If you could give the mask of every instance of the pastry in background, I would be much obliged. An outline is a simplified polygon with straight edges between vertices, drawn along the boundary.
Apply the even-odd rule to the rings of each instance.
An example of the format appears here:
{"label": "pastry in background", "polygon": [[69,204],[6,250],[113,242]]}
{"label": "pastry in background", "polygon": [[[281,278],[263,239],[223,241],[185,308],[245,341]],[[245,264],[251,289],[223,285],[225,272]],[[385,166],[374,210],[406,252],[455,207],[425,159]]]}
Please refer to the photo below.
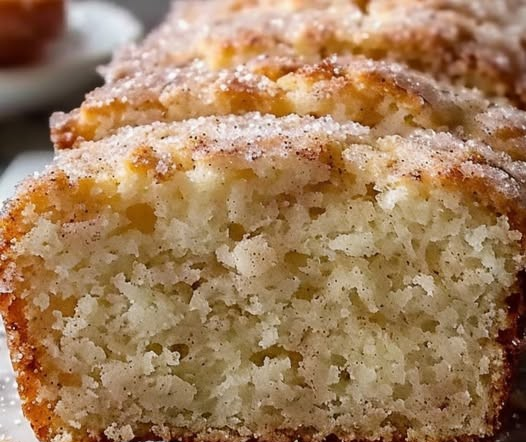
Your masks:
{"label": "pastry in background", "polygon": [[65,0],[0,0],[0,67],[7,67],[35,63],[42,59],[49,44],[59,37],[63,31],[65,16]]}

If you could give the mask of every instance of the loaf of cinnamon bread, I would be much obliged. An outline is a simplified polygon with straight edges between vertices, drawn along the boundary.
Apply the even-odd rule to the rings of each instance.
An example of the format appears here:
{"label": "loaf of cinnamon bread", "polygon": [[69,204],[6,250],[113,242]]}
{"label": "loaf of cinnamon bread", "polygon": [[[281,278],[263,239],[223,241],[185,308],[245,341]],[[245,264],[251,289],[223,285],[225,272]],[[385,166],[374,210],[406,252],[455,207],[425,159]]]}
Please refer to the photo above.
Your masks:
{"label": "loaf of cinnamon bread", "polygon": [[490,437],[500,428],[520,343],[526,303],[523,281],[526,225],[526,122],[523,67],[526,1],[358,0],[205,0],[177,2],[167,21],[141,44],[122,51],[104,71],[106,84],[89,94],[77,110],[53,116],[51,127],[57,155],[44,173],[24,181],[0,219],[0,309],[5,320],[25,413],[41,441],[72,442],[152,440],[211,442],[223,441],[474,442]]}

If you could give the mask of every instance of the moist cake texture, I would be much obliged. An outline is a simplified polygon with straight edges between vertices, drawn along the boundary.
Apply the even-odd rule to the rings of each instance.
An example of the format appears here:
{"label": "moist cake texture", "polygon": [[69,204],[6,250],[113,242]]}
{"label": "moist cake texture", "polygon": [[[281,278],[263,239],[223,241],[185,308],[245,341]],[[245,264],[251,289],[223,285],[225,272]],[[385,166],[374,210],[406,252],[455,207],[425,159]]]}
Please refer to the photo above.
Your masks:
{"label": "moist cake texture", "polygon": [[[166,22],[142,43],[122,51],[104,71],[106,84],[88,95],[79,109],[52,118],[56,157],[46,171],[23,182],[0,218],[0,302],[25,413],[41,442],[129,442],[133,440],[303,442],[478,442],[494,435],[501,426],[526,314],[524,280],[526,217],[526,112],[521,111],[524,1],[458,1],[217,0],[176,3]],[[499,69],[485,69],[489,60],[500,60]]]}

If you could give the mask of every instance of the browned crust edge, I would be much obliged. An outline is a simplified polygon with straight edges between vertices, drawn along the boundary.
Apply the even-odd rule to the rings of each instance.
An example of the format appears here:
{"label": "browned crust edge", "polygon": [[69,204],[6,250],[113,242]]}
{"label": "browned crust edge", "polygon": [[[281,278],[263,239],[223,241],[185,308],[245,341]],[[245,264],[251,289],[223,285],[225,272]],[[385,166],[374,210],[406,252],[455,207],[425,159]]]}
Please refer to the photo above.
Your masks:
{"label": "browned crust edge", "polygon": [[[11,293],[0,293],[0,312],[3,316],[11,358],[16,375],[18,390],[22,403],[23,411],[38,439],[42,441],[47,441],[51,439],[51,424],[53,417],[50,409],[45,403],[39,404],[36,401],[41,384],[41,375],[42,369],[39,363],[37,351],[38,346],[37,337],[31,335],[24,312],[26,303],[15,291]],[[53,177],[47,182],[39,182],[35,180],[27,185],[27,193],[23,193],[12,200],[5,209],[0,220],[0,286],[4,287],[12,283],[9,279],[13,277],[9,269],[9,250],[13,242],[22,237],[26,232],[19,221],[23,218],[23,208],[35,198],[46,199],[50,187],[61,186],[66,183],[63,176],[59,184]]]}
{"label": "browned crust edge", "polygon": [[[311,65],[305,64],[298,58],[270,58],[259,61],[252,59],[253,66],[247,65],[247,72],[272,81],[275,89],[259,89],[249,80],[235,76],[236,69],[226,70],[232,76],[219,84],[219,76],[213,77],[207,86],[213,85],[215,93],[231,105],[237,104],[234,112],[231,108],[229,112],[237,115],[255,111],[280,116],[293,114],[293,110],[287,96],[290,91],[285,87],[279,85],[278,81],[290,74],[294,75],[294,80],[302,83],[308,87],[310,96],[319,100],[320,87],[326,88],[327,99],[336,100],[344,91],[354,89],[359,90],[366,85],[373,101],[383,96],[389,96],[403,107],[416,112],[430,106],[425,96],[431,94],[426,89],[429,85],[421,87],[414,85],[415,78],[420,79],[421,73],[408,68],[407,78],[400,78],[398,74],[389,69],[401,66],[394,62],[388,62],[385,67],[381,62],[371,60],[374,66],[366,68],[367,59],[360,56],[341,56],[334,58],[330,57]],[[68,113],[56,112],[50,117],[50,129],[51,139],[56,149],[75,149],[85,141],[95,141],[100,138],[96,134],[96,122],[83,121],[83,117],[105,116],[121,123],[128,110],[145,109],[157,109],[164,117],[168,112],[170,107],[161,102],[160,96],[166,87],[177,83],[164,78],[165,74],[157,73],[157,83],[143,87],[148,92],[144,97],[137,96],[137,90],[132,90],[133,98],[112,94],[112,85],[104,85],[87,95],[86,99],[80,107]],[[108,96],[100,103],[92,95],[103,92],[107,89]],[[109,135],[113,135],[122,125],[109,128]],[[194,116],[209,116],[209,112],[204,112]],[[168,118],[159,118],[164,122],[173,121]],[[185,67],[177,67],[174,72],[180,69],[184,72]],[[445,126],[446,122],[440,121],[436,123]],[[210,112],[218,111],[213,105]],[[368,121],[355,121],[367,125]],[[154,121],[145,121],[140,124],[152,123]],[[164,72],[170,77],[170,69]],[[436,83],[434,87],[438,88],[440,84]]]}

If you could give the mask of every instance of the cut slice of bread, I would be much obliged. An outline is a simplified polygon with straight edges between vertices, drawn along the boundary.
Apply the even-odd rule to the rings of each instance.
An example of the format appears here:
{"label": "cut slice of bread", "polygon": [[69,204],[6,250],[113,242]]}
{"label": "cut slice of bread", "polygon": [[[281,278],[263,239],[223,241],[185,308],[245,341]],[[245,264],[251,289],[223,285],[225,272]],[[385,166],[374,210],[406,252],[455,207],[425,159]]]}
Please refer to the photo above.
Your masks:
{"label": "cut slice of bread", "polygon": [[89,93],[81,107],[67,114],[55,113],[51,120],[52,138],[57,148],[71,148],[85,140],[98,140],[114,133],[119,127],[146,124],[158,121],[176,121],[200,116],[238,114],[254,111],[282,116],[290,114],[319,116],[330,115],[339,121],[352,120],[378,130],[387,129],[392,134],[404,135],[420,128],[454,132],[464,139],[472,138],[487,142],[506,151],[518,159],[526,159],[526,114],[507,104],[497,105],[478,91],[450,85],[396,63],[349,56],[339,57],[333,56],[317,64],[306,65],[297,58],[261,56],[235,68],[211,71],[199,60],[182,67],[169,67],[148,73],[141,73],[109,83]]}
{"label": "cut slice of bread", "polygon": [[339,123],[330,118],[249,115],[212,117],[119,130],[114,137],[59,152],[47,173],[24,184],[3,218],[2,304],[26,412],[41,440],[68,441],[114,440],[120,442],[148,438],[212,440],[322,440],[332,434],[343,440],[468,441],[494,433],[508,392],[517,327],[517,300],[521,300],[520,274],[523,268],[524,196],[525,165],[475,140],[464,142],[451,134],[419,129],[407,136],[376,133],[355,123]]}
{"label": "cut slice of bread", "polygon": [[[522,0],[476,2],[476,8],[472,1],[417,0],[398,2],[383,0],[367,2],[333,0],[293,1],[201,1],[178,1],[166,22],[140,45],[127,47],[103,70],[107,85],[89,95],[81,107],[66,117],[61,112],[51,120],[52,140],[57,148],[70,148],[80,139],[93,140],[122,125],[163,121],[224,112],[269,111],[268,95],[271,100],[281,87],[279,80],[291,71],[293,77],[306,64],[319,63],[330,54],[365,56],[370,64],[353,62],[347,70],[347,82],[377,83],[385,80],[385,62],[391,62],[391,70],[422,71],[427,77],[413,75],[417,84],[439,80],[431,88],[443,89],[441,81],[479,88],[484,95],[506,97],[515,105],[526,107],[526,3]],[[276,113],[294,112],[296,107],[277,104]],[[363,70],[374,71],[367,79],[354,79],[354,74],[363,76]],[[225,102],[223,92],[237,92],[230,102]],[[228,87],[228,91],[218,90],[217,86]],[[408,84],[397,85],[404,90]],[[373,101],[368,107],[378,104]]]}

